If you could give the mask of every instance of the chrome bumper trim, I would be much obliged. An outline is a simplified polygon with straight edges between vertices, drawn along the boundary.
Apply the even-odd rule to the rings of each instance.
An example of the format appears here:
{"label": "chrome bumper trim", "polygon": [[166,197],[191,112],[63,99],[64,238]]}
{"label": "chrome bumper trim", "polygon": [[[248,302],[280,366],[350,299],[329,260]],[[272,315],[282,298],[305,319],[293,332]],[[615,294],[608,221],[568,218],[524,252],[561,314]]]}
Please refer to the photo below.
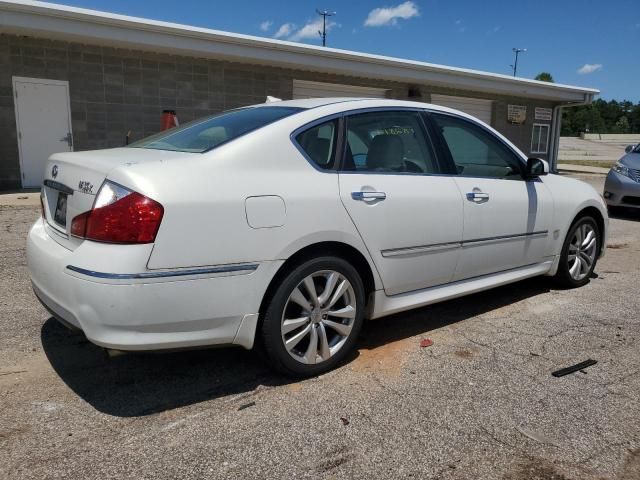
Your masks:
{"label": "chrome bumper trim", "polygon": [[100,272],[85,269],[71,265],[67,265],[67,269],[71,271],[95,278],[118,280],[147,279],[189,276],[194,275],[247,272],[248,273],[254,271],[258,268],[259,264],[241,264],[239,265],[233,265],[213,267],[208,267],[167,271],[153,271],[137,273],[128,273],[124,274]]}

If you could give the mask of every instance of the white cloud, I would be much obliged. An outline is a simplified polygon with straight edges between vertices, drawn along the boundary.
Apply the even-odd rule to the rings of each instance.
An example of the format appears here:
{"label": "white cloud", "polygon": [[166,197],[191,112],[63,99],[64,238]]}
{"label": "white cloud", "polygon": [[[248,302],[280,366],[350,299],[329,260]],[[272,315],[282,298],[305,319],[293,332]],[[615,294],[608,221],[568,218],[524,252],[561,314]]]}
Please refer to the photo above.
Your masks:
{"label": "white cloud", "polygon": [[280,26],[280,27],[274,35],[274,38],[279,38],[288,37],[295,28],[295,25],[291,23],[286,23]]}
{"label": "white cloud", "polygon": [[[322,31],[323,26],[323,22],[322,18],[317,20],[311,21],[292,34],[288,39],[292,41],[299,41],[301,40],[319,37],[319,31]],[[326,32],[330,31],[337,24],[331,21],[327,21],[326,26]]]}
{"label": "white cloud", "polygon": [[273,22],[268,20],[267,20],[260,23],[260,30],[264,32],[268,31],[271,27],[273,24]]}
{"label": "white cloud", "polygon": [[577,70],[577,73],[582,75],[587,74],[593,73],[597,71],[602,69],[603,65],[601,64],[586,64]]}
{"label": "white cloud", "polygon": [[400,19],[407,19],[419,16],[419,11],[417,5],[412,1],[407,1],[394,7],[388,7],[376,8],[370,11],[367,18],[364,23],[365,26],[374,27],[388,25],[396,25],[399,18]]}

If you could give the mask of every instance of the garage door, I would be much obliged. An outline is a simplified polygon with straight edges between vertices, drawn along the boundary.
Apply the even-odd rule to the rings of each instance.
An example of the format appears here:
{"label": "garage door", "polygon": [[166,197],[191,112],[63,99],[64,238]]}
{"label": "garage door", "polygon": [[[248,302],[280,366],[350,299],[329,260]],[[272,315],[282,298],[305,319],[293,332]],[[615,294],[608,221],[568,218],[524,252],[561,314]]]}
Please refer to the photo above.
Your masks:
{"label": "garage door", "polygon": [[337,97],[356,97],[379,98],[386,98],[387,89],[337,84],[297,80],[293,79],[293,99]]}
{"label": "garage door", "polygon": [[490,125],[491,123],[492,101],[490,100],[445,95],[431,94],[431,103],[459,110],[475,117]]}

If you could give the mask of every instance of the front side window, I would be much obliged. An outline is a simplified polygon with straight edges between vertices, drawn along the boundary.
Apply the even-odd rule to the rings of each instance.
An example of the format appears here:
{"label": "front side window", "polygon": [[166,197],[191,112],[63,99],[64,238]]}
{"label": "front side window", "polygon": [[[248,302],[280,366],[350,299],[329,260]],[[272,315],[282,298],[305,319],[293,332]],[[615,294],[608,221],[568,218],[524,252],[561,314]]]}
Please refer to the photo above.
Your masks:
{"label": "front side window", "polygon": [[304,151],[312,162],[320,169],[331,169],[334,163],[335,155],[338,120],[333,120],[310,128],[301,133],[296,136],[296,141]]}
{"label": "front side window", "polygon": [[303,109],[291,107],[252,107],[229,111],[210,117],[193,121],[182,126],[161,132],[131,144],[128,147],[196,153],[202,153],[210,150],[222,144],[288,116],[298,112]]}
{"label": "front side window", "polygon": [[549,133],[550,127],[548,124],[534,124],[532,132],[531,153],[543,154],[547,153]]}
{"label": "front side window", "polygon": [[497,138],[485,129],[465,119],[447,115],[432,113],[431,116],[436,126],[440,131],[456,167],[458,175],[463,176],[514,179],[522,179],[521,175],[523,164],[513,152]]}
{"label": "front side window", "polygon": [[419,113],[410,111],[381,111],[358,114],[347,117],[347,127],[345,159],[343,169],[347,171],[361,171],[385,173],[412,173],[425,174],[438,172],[437,164],[425,132]]}

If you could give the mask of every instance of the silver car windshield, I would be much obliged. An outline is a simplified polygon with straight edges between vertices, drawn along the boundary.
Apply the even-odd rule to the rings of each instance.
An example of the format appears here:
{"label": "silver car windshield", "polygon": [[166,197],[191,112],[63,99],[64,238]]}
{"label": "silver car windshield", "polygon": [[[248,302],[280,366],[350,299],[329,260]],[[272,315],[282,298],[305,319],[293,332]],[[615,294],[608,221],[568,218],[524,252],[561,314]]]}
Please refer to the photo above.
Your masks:
{"label": "silver car windshield", "polygon": [[214,116],[199,119],[188,123],[176,128],[169,129],[128,145],[132,148],[139,148],[198,153],[203,153],[252,131],[303,110],[302,108],[269,106],[267,107],[252,107],[228,111]]}

